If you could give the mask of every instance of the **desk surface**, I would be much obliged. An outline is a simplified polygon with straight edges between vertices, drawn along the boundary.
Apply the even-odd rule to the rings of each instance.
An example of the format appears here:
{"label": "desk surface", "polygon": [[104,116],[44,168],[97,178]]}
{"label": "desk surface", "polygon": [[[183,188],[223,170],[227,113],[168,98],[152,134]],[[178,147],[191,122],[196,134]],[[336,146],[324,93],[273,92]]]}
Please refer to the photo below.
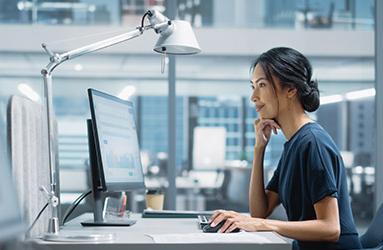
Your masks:
{"label": "desk surface", "polygon": [[33,241],[46,246],[53,250],[70,249],[70,250],[81,249],[87,250],[88,249],[96,250],[101,249],[140,249],[144,250],[163,249],[180,249],[184,250],[195,249],[201,250],[203,249],[214,250],[233,249],[239,246],[241,250],[252,249],[250,250],[267,249],[284,250],[291,249],[291,245],[289,241],[275,233],[271,232],[257,232],[254,234],[259,234],[269,239],[272,243],[259,244],[237,243],[212,243],[180,244],[176,243],[162,244],[155,243],[147,234],[167,234],[196,233],[200,232],[196,219],[167,219],[147,218],[143,219],[140,214],[134,214],[131,218],[137,220],[136,224],[130,227],[82,227],[79,222],[92,218],[92,214],[83,214],[66,224],[60,231],[64,233],[68,233],[79,232],[79,234],[94,233],[114,233],[115,239],[110,242],[95,243],[89,242],[50,242],[37,239]]}

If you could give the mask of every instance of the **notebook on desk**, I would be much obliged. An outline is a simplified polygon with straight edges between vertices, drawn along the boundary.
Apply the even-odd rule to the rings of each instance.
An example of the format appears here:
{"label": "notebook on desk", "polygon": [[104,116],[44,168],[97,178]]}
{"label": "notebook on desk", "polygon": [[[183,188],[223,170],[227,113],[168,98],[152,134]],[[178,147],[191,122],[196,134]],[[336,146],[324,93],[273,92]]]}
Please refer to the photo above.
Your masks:
{"label": "notebook on desk", "polygon": [[142,214],[142,218],[197,218],[199,214],[200,215],[211,215],[215,212],[211,211],[195,211],[175,210],[153,210],[145,209]]}

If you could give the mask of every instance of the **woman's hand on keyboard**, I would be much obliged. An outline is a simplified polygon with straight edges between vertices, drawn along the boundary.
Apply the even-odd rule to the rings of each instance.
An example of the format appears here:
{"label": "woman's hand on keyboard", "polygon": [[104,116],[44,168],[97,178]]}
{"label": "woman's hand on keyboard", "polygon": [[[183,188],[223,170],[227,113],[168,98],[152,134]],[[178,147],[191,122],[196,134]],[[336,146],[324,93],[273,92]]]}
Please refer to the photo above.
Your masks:
{"label": "woman's hand on keyboard", "polygon": [[242,219],[244,220],[248,220],[250,217],[239,213],[234,211],[222,210],[216,210],[210,218],[209,223],[212,227],[214,227],[220,223],[222,221],[226,220],[226,224],[228,220],[238,220]]}
{"label": "woman's hand on keyboard", "polygon": [[222,221],[226,220],[224,224],[220,229],[219,232],[224,233],[229,233],[237,228],[246,231],[272,231],[272,230],[267,223],[265,219],[257,218],[253,218],[249,216],[244,215],[234,211],[218,210],[211,216],[209,223],[213,227]]}
{"label": "woman's hand on keyboard", "polygon": [[228,233],[238,228],[238,229],[243,230],[248,232],[263,231],[275,231],[267,222],[267,220],[262,218],[256,218],[248,217],[247,219],[239,218],[228,219],[224,225],[221,228],[220,232]]}

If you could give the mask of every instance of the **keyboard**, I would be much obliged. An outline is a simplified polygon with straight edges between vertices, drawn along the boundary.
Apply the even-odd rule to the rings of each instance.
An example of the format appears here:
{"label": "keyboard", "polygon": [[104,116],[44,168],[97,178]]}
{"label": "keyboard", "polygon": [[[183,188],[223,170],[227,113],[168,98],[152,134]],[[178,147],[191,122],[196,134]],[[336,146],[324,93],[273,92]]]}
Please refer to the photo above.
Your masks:
{"label": "keyboard", "polygon": [[197,217],[200,230],[201,229],[206,225],[210,224],[209,223],[210,216],[203,215],[198,215]]}
{"label": "keyboard", "polygon": [[172,210],[151,210],[145,209],[142,214],[142,218],[198,218],[198,215],[204,215],[208,216],[213,214],[214,211],[192,211]]}

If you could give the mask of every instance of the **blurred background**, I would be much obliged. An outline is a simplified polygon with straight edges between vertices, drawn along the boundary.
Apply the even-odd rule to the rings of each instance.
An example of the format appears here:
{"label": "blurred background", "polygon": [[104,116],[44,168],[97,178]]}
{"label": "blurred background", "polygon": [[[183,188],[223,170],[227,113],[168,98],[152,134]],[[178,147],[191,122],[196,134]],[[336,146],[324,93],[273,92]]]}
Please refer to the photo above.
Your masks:
{"label": "blurred background", "polygon": [[[175,154],[177,197],[174,209],[210,210],[222,208],[248,212],[248,188],[253,154],[254,136],[253,122],[257,117],[254,106],[249,100],[251,92],[249,71],[251,64],[259,54],[273,47],[284,46],[296,48],[311,60],[321,93],[321,108],[310,115],[329,132],[342,152],[347,170],[349,188],[354,216],[360,233],[368,225],[374,213],[375,157],[375,83],[374,18],[375,8],[373,0],[107,0],[49,0],[0,0],[0,119],[6,119],[6,106],[11,95],[23,95],[37,102],[43,102],[43,83],[40,71],[48,62],[48,57],[40,47],[43,41],[55,52],[62,52],[131,30],[138,26],[145,11],[152,8],[165,12],[170,4],[176,6],[175,17],[192,23],[203,52],[199,55],[176,58],[176,100],[168,102],[168,72],[161,73],[161,56],[152,51],[154,34],[145,33],[142,38],[67,62],[55,72],[53,89],[55,111],[58,124],[61,203],[64,208],[90,186],[89,177],[86,119],[90,117],[86,89],[91,87],[135,102],[143,166],[148,186],[167,188],[168,164],[168,122],[175,122],[176,147]],[[265,181],[271,177],[281,154],[285,138],[280,133],[272,138],[265,156]],[[132,211],[141,211],[144,206],[143,192],[132,193],[129,205]],[[175,105],[176,121],[168,121],[168,105]],[[77,212],[91,211],[91,205],[84,204]],[[283,209],[279,208],[273,217],[284,218]]]}

